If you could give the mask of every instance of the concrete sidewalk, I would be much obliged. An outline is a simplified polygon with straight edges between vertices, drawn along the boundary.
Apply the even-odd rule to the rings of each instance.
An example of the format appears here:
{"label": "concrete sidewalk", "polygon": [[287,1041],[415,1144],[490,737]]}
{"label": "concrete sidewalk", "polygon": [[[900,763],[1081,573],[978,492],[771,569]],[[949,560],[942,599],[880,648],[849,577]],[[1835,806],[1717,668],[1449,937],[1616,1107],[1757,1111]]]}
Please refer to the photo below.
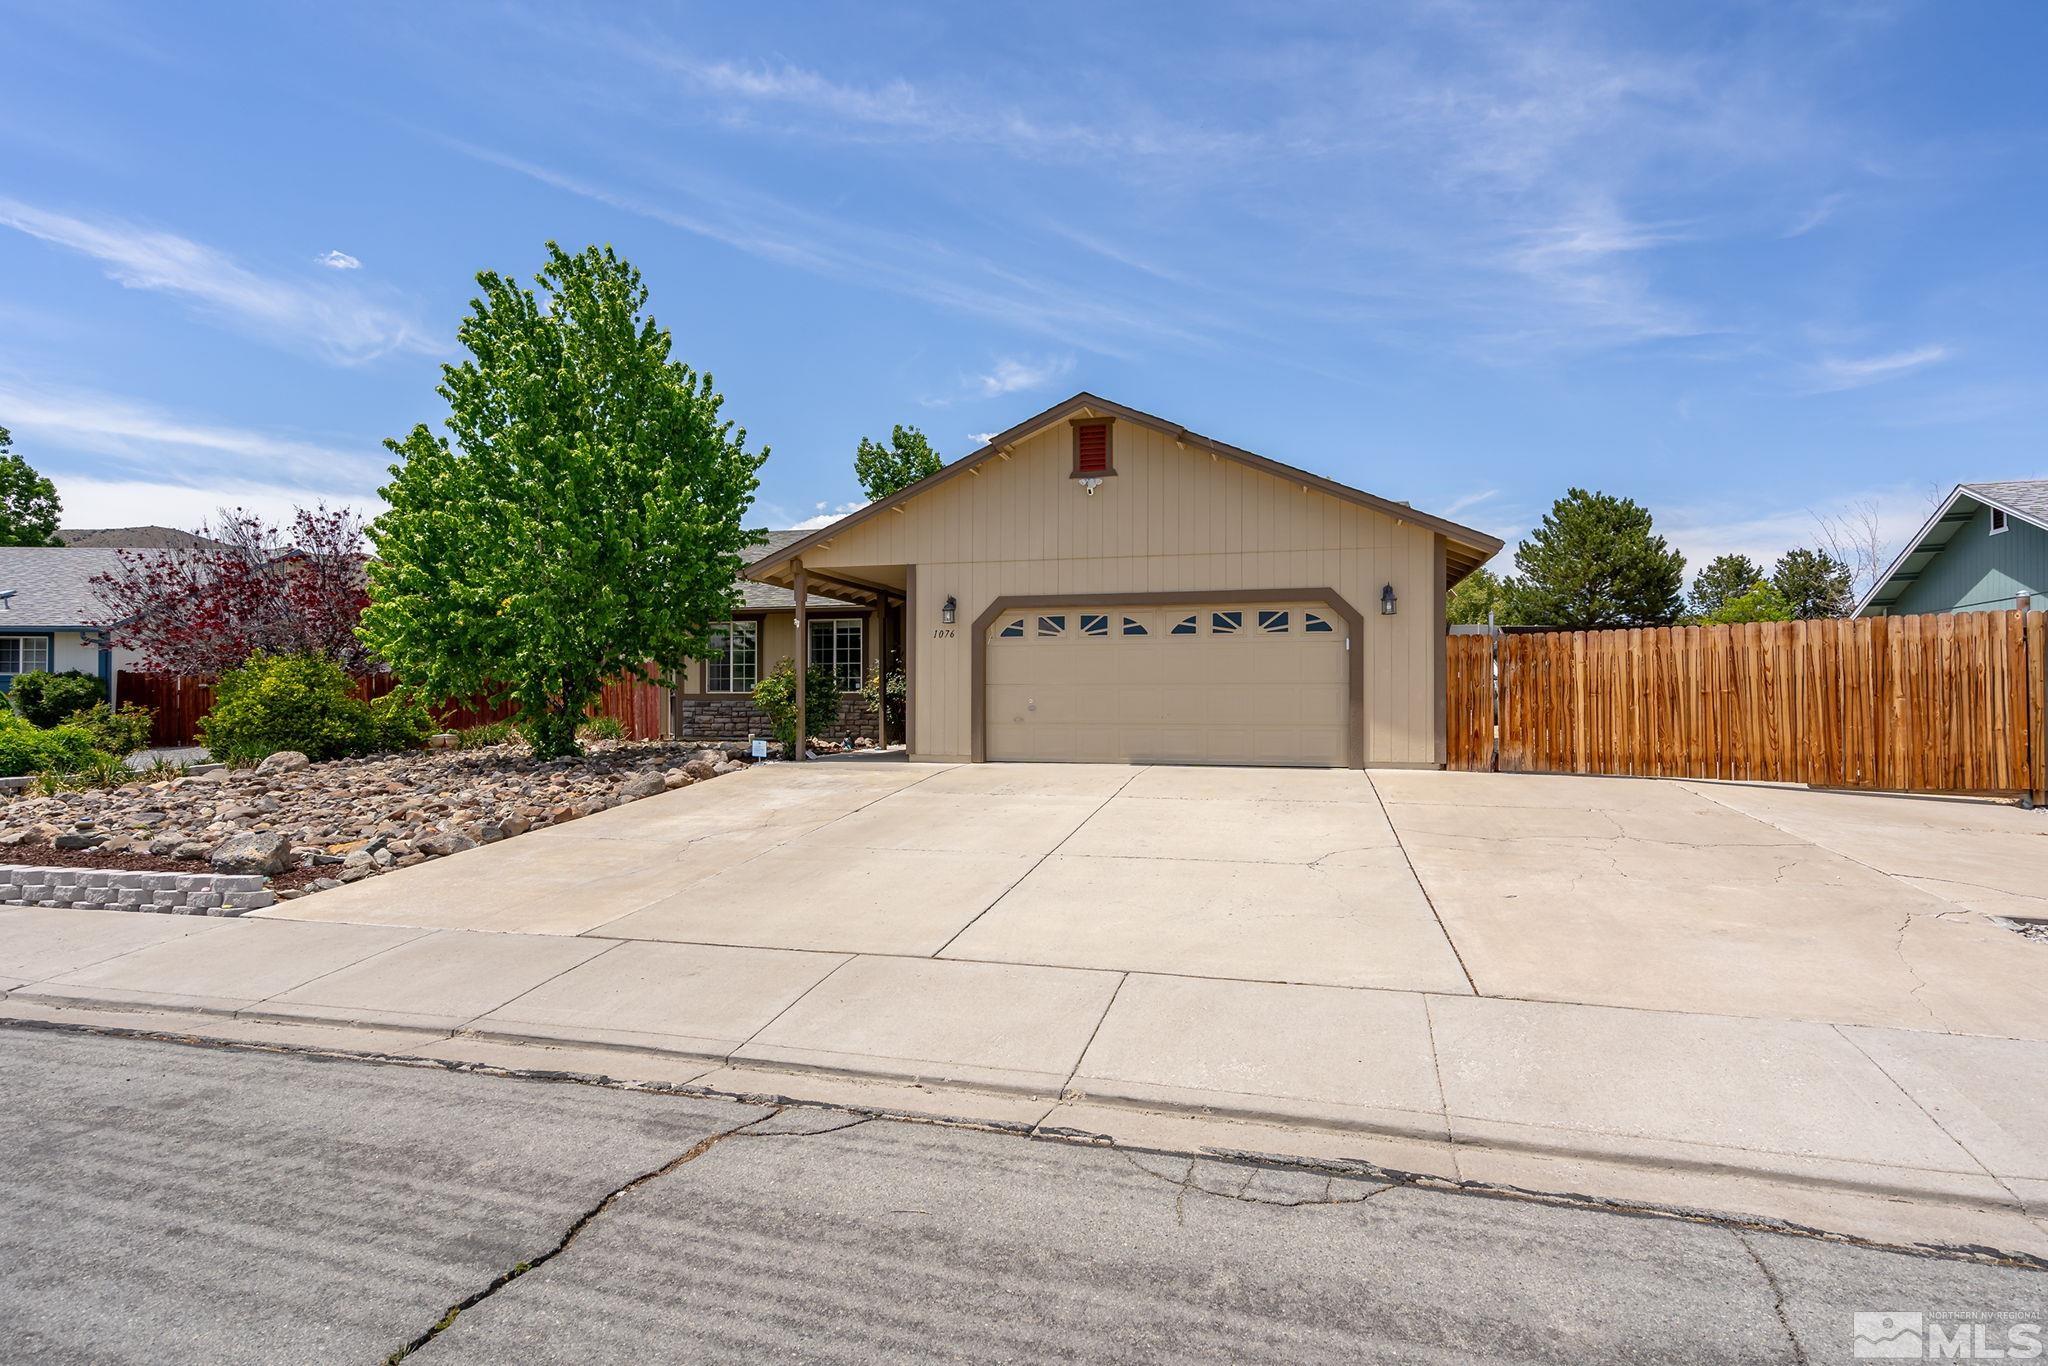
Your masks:
{"label": "concrete sidewalk", "polygon": [[1899,1242],[1973,1243],[2048,1258],[2048,1094],[2023,1079],[2048,1076],[2048,1043],[1909,1030],[1400,990],[1290,984],[932,958],[368,925],[12,909],[0,913],[0,1016],[567,1070],[1096,1132],[1136,1143],[1175,1125],[1184,1145],[1351,1158],[1458,1179],[1773,1217]]}

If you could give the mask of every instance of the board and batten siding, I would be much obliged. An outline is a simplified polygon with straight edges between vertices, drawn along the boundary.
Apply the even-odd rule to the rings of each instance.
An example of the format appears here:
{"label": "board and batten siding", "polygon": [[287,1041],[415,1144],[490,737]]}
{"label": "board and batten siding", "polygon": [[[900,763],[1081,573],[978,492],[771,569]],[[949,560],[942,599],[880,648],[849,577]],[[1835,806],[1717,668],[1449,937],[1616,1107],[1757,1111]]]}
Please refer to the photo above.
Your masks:
{"label": "board and batten siding", "polygon": [[[915,594],[907,632],[912,638],[915,757],[950,761],[970,758],[972,624],[983,609],[1001,596],[1328,587],[1364,615],[1364,689],[1366,763],[1425,766],[1441,762],[1442,571],[1437,533],[1220,456],[1177,445],[1170,435],[1122,420],[1113,427],[1113,475],[1090,497],[1072,477],[1072,435],[1064,420],[968,472],[947,479],[897,509],[884,510],[803,553],[804,564],[822,570],[915,566]],[[1381,586],[1391,583],[1399,598],[1397,615],[1380,615]],[[957,599],[956,621],[949,629],[940,618],[947,596]]]}
{"label": "board and batten siding", "polygon": [[1990,531],[1990,509],[1982,505],[1888,609],[1889,615],[2012,609],[2018,593],[2048,598],[2048,531],[2011,516],[2006,531],[1993,536]]}

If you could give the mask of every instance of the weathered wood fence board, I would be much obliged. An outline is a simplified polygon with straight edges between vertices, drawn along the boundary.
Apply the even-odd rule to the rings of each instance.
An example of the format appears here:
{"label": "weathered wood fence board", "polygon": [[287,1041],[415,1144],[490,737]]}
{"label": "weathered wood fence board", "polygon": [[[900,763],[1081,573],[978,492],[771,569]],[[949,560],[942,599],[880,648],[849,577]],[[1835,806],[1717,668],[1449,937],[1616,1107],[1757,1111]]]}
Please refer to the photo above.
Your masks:
{"label": "weathered wood fence board", "polygon": [[[198,723],[212,708],[215,696],[211,680],[187,676],[124,670],[117,677],[118,700],[154,709],[152,744],[161,747],[196,744]],[[660,739],[666,734],[667,697],[665,688],[632,679],[609,681],[591,715],[615,717],[630,739]],[[475,698],[448,700],[429,708],[441,726],[458,729],[510,719],[518,713],[516,705]],[[387,674],[355,679],[354,694],[366,702],[389,693],[399,685]]]}
{"label": "weathered wood fence board", "polygon": [[1822,786],[1916,791],[2032,793],[2048,801],[2048,613],[1996,612],[1720,626],[1457,635],[1448,639],[1447,760],[1451,768],[1793,782]]}

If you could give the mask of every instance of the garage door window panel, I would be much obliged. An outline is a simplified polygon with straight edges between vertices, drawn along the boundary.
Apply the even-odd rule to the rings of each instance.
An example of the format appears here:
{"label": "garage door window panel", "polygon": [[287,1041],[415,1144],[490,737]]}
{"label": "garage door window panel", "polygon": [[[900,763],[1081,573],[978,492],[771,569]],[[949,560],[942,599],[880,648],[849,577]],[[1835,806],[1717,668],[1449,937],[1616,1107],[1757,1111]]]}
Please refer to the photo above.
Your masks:
{"label": "garage door window panel", "polygon": [[1067,619],[1065,615],[1040,615],[1037,620],[1036,634],[1042,638],[1057,638],[1065,635],[1067,627]]}

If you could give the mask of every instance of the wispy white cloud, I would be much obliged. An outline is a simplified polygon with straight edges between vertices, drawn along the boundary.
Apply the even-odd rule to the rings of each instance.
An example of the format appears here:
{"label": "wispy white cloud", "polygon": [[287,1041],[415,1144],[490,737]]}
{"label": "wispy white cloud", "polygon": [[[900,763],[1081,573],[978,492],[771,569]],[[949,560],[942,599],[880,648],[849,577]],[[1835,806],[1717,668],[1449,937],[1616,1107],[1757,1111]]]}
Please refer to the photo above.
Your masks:
{"label": "wispy white cloud", "polygon": [[1785,239],[1801,237],[1817,229],[1830,220],[1847,197],[1844,193],[1834,193],[1825,196],[1800,214],[1781,235]]}
{"label": "wispy white cloud", "polygon": [[849,222],[845,214],[817,214],[747,187],[703,180],[677,184],[664,196],[623,191],[534,162],[453,138],[443,138],[445,145],[464,155],[594,202],[721,243],[741,252],[863,287],[887,290],[946,309],[992,319],[1025,330],[1074,340],[1099,355],[1128,356],[1136,339],[1204,345],[1213,320],[1198,316],[1179,323],[1173,311],[1034,278],[1000,262],[957,250],[935,240]]}
{"label": "wispy white cloud", "polygon": [[676,76],[691,92],[720,102],[721,117],[734,122],[756,108],[778,108],[813,118],[783,130],[832,141],[899,140],[989,146],[1021,158],[1121,157],[1166,160],[1195,157],[1232,158],[1250,153],[1265,141],[1256,133],[1173,120],[1126,100],[1110,106],[1108,82],[1098,81],[1089,120],[1049,118],[1028,109],[991,100],[987,89],[892,78],[866,83],[844,81],[789,63],[749,63],[706,59],[634,38],[617,40],[616,51]]}
{"label": "wispy white cloud", "polygon": [[1486,489],[1465,494],[1455,499],[1442,509],[1441,516],[1454,517],[1476,506],[1498,497],[1500,491],[1496,489]]}
{"label": "wispy white cloud", "polygon": [[1823,357],[1809,369],[1805,392],[1832,392],[1858,388],[1898,378],[1946,360],[1952,355],[1948,346],[1931,344],[1909,350],[1863,357]]}
{"label": "wispy white cloud", "polygon": [[1740,553],[1769,570],[1779,556],[1793,548],[1825,548],[1822,519],[1838,517],[1845,509],[1870,509],[1876,520],[1881,538],[1895,549],[1928,518],[1935,491],[1928,488],[1898,485],[1843,494],[1822,504],[1765,506],[1713,503],[1662,509],[1657,512],[1657,531],[1685,554],[1689,576],[1719,555]]}
{"label": "wispy white cloud", "polygon": [[991,442],[997,434],[996,432],[969,433],[969,438],[977,447],[984,446]]}
{"label": "wispy white cloud", "polygon": [[50,211],[16,200],[0,198],[0,225],[100,261],[109,277],[128,288],[173,294],[262,335],[307,348],[343,365],[360,363],[397,350],[437,355],[441,350],[416,323],[402,313],[337,283],[297,283],[256,273],[216,249],[178,235],[109,218],[87,219]]}
{"label": "wispy white cloud", "polygon": [[317,262],[323,266],[336,270],[355,270],[361,267],[361,261],[352,255],[338,250],[329,250],[316,258]]}
{"label": "wispy white cloud", "polygon": [[[140,479],[114,479],[59,473],[53,477],[62,503],[64,526],[86,528],[164,525],[191,530],[205,523],[217,523],[220,510],[241,507],[277,523],[288,522],[295,508],[309,506],[324,496],[285,485],[227,480],[178,483]],[[385,504],[373,496],[347,497],[341,504],[332,493],[324,495],[330,506],[345,505],[368,519],[383,512]]]}
{"label": "wispy white cloud", "polygon": [[1013,357],[1005,357],[997,360],[991,369],[970,379],[967,386],[980,397],[997,397],[1040,388],[1070,373],[1074,367],[1074,356],[1066,355],[1036,361]]}
{"label": "wispy white cloud", "polygon": [[835,505],[822,501],[814,504],[815,510],[814,514],[791,524],[787,529],[800,530],[814,530],[822,528],[867,505],[864,501],[856,500]]}
{"label": "wispy white cloud", "polygon": [[349,449],[288,436],[182,418],[152,406],[101,393],[36,386],[0,379],[0,413],[23,449],[33,444],[107,456],[152,475],[173,469],[195,481],[214,483],[245,478],[243,471],[254,466],[272,475],[283,474],[317,492],[359,493],[373,486],[388,461],[374,448]]}

